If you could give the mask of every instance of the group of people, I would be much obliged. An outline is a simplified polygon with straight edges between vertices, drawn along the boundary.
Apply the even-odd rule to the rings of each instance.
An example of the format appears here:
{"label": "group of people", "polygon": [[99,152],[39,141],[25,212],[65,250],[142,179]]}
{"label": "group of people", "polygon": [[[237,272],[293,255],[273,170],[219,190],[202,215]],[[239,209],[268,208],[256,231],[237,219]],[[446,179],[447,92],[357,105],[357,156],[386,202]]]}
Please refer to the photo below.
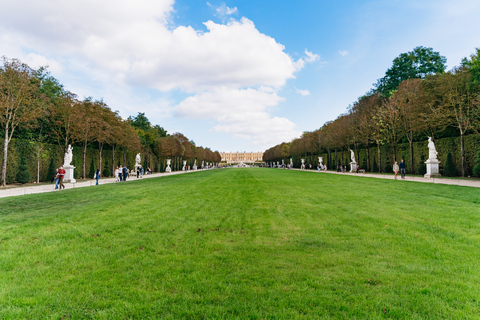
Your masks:
{"label": "group of people", "polygon": [[[116,178],[116,182],[125,181],[127,179],[131,172],[129,168],[125,166],[124,167],[120,166],[121,167],[116,167],[114,174]],[[149,167],[146,169],[146,173],[143,167],[137,167],[136,172],[136,177],[139,178],[143,178],[144,171],[146,174],[152,174],[152,172],[150,168]]]}
{"label": "group of people", "polygon": [[64,166],[59,166],[61,167],[57,168],[53,178],[55,182],[55,190],[61,190],[62,188],[65,189],[65,185],[63,184],[63,180],[65,176],[66,172],[66,170],[62,167]]}
{"label": "group of people", "polygon": [[116,178],[116,182],[125,181],[127,179],[130,172],[130,171],[126,166],[122,167],[123,166],[118,167],[118,165],[115,169],[114,175]]}
{"label": "group of people", "polygon": [[400,171],[402,180],[403,179],[405,179],[406,169],[405,163],[403,159],[402,158],[400,164],[396,163],[398,162],[396,160],[393,166],[393,171],[395,174],[395,179],[397,179],[398,172]]}

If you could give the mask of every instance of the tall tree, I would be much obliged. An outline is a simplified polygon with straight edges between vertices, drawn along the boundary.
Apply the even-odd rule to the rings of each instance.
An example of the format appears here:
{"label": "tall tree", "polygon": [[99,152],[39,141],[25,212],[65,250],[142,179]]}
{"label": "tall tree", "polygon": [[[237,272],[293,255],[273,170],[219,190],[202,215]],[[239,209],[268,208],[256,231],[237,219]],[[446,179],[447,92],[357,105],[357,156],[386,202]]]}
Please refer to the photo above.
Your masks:
{"label": "tall tree", "polygon": [[359,98],[358,102],[355,103],[352,109],[354,113],[354,126],[357,138],[363,145],[366,150],[366,155],[367,171],[371,171],[370,156],[370,143],[375,141],[374,135],[377,125],[376,121],[373,119],[381,105],[381,101],[379,93],[374,93]]}
{"label": "tall tree", "polygon": [[86,180],[86,158],[87,148],[89,144],[93,142],[95,135],[95,127],[97,123],[93,99],[89,97],[84,99],[82,103],[77,104],[78,120],[81,120],[74,123],[73,129],[82,147],[82,178]]}
{"label": "tall tree", "polygon": [[8,155],[8,146],[12,138],[16,128],[20,126],[27,127],[35,124],[38,116],[44,105],[37,100],[41,94],[39,90],[40,86],[40,82],[35,76],[35,71],[28,66],[17,59],[10,59],[3,57],[1,58],[0,75],[0,124],[4,134],[4,141],[3,156],[1,174],[1,185],[5,187]]}
{"label": "tall tree", "polygon": [[467,69],[471,72],[472,78],[472,85],[478,88],[480,85],[480,48],[475,48],[476,52],[470,56],[470,59],[466,58],[463,58],[461,64],[462,67]]}
{"label": "tall tree", "polygon": [[472,85],[472,75],[468,69],[460,67],[444,74],[432,77],[428,77],[425,81],[430,85],[428,87],[430,96],[433,100],[430,104],[438,109],[437,113],[444,121],[444,125],[453,127],[457,129],[460,135],[461,169],[461,176],[465,176],[466,165],[465,156],[464,136],[468,130],[478,128],[478,121],[480,113],[480,109],[478,97],[478,92]]}
{"label": "tall tree", "polygon": [[382,96],[389,97],[403,80],[419,78],[423,79],[428,75],[439,74],[444,72],[446,68],[446,58],[438,53],[433,51],[433,49],[420,46],[409,52],[400,54],[397,58],[394,59],[392,67],[387,70],[385,76],[377,81],[375,85],[375,91],[380,93]]}
{"label": "tall tree", "polygon": [[80,103],[77,99],[76,95],[68,91],[61,91],[58,96],[53,98],[52,103],[47,111],[50,119],[50,123],[49,127],[55,139],[62,148],[66,152],[69,144],[73,144],[79,140],[79,137],[76,133],[75,126],[82,120],[78,111],[79,110],[78,106]]}
{"label": "tall tree", "polygon": [[422,79],[410,79],[402,82],[399,87],[397,92],[395,94],[397,104],[399,119],[399,125],[402,132],[409,142],[410,170],[412,174],[416,172],[415,170],[413,144],[414,139],[416,135],[425,130],[427,121],[426,120],[428,112],[424,98],[423,83]]}

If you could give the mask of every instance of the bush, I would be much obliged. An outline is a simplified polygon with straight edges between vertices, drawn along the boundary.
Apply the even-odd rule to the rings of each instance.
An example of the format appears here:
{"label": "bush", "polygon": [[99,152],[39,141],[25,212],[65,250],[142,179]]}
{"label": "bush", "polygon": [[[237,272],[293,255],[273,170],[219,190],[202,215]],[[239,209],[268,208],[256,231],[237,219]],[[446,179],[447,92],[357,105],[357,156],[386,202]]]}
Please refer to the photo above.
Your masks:
{"label": "bush", "polygon": [[386,164],[384,168],[384,172],[389,173],[393,172],[393,169],[391,165],[390,164]]}
{"label": "bush", "polygon": [[472,174],[476,177],[480,177],[480,149],[477,153],[475,161],[475,165],[474,165]]}
{"label": "bush", "polygon": [[443,175],[449,177],[453,177],[457,176],[457,172],[454,164],[453,159],[452,153],[448,153],[446,159]]}
{"label": "bush", "polygon": [[363,158],[361,164],[361,169],[366,170],[367,170],[367,163],[366,158]]}
{"label": "bush", "polygon": [[427,171],[425,162],[425,158],[424,155],[421,155],[421,158],[420,163],[417,168],[417,174],[421,175],[425,175]]}
{"label": "bush", "polygon": [[47,181],[53,182],[54,180],[54,176],[56,172],[55,161],[55,155],[53,155],[50,162],[47,172],[47,176],[46,177]]}
{"label": "bush", "polygon": [[109,162],[107,161],[105,161],[105,167],[103,171],[103,176],[106,177],[110,177],[112,175],[111,171],[109,167]]}
{"label": "bush", "polygon": [[88,177],[92,179],[94,179],[95,173],[95,165],[93,157],[92,159],[89,172]]}
{"label": "bush", "polygon": [[29,182],[31,177],[30,173],[28,169],[27,161],[25,155],[22,155],[21,159],[21,163],[19,167],[18,166],[18,171],[16,175],[16,181],[22,184],[28,183]]}
{"label": "bush", "polygon": [[371,171],[374,172],[378,172],[379,169],[377,164],[375,158],[373,160],[372,167]]}

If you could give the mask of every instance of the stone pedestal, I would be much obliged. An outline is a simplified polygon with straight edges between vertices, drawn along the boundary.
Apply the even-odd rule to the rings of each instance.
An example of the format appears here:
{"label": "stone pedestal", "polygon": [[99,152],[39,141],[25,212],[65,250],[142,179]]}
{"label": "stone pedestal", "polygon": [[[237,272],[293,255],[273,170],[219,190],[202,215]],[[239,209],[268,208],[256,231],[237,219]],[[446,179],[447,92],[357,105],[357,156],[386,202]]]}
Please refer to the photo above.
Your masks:
{"label": "stone pedestal", "polygon": [[167,169],[166,167],[165,172],[171,173],[170,162],[171,164],[171,159],[167,159]]}
{"label": "stone pedestal", "polygon": [[441,175],[439,172],[439,167],[440,161],[436,160],[438,159],[430,160],[430,159],[425,162],[427,170],[427,172],[424,176],[425,178],[429,178],[440,177]]}
{"label": "stone pedestal", "polygon": [[64,177],[63,182],[66,182],[75,183],[76,181],[74,177],[74,171],[75,167],[72,165],[65,165],[64,168],[66,172]]}
{"label": "stone pedestal", "polygon": [[357,162],[351,162],[350,165],[350,169],[351,167],[350,171],[351,173],[356,172],[357,172],[358,165]]}

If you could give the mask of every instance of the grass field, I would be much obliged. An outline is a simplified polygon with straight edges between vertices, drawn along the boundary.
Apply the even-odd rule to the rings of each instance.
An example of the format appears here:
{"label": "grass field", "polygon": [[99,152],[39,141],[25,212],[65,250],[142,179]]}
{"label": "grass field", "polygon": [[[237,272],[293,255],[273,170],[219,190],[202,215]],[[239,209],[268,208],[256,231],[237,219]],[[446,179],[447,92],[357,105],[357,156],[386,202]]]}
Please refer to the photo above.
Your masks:
{"label": "grass field", "polygon": [[479,190],[473,188],[284,170],[251,168],[217,170],[42,194],[0,199],[0,319],[288,319],[480,319],[480,223]]}

